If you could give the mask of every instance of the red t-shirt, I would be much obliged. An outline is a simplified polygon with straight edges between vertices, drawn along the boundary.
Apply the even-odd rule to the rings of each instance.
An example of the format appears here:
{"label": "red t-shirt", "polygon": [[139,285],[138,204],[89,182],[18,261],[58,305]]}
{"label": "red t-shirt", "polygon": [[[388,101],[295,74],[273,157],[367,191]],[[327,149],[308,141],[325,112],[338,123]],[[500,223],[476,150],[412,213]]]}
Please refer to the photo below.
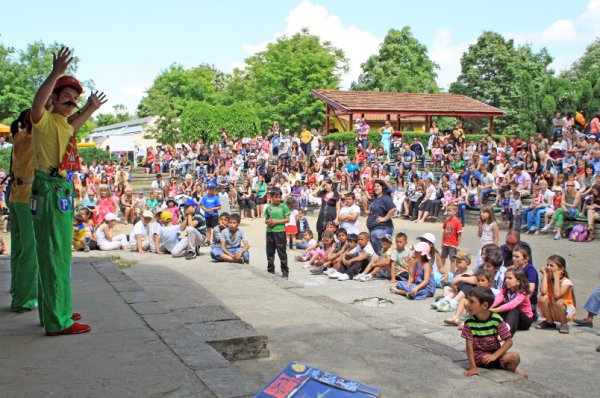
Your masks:
{"label": "red t-shirt", "polygon": [[452,217],[454,218],[449,218],[444,221],[443,226],[443,239],[442,244],[446,246],[454,247],[458,247],[458,234],[462,232],[462,225],[460,221],[457,217]]}

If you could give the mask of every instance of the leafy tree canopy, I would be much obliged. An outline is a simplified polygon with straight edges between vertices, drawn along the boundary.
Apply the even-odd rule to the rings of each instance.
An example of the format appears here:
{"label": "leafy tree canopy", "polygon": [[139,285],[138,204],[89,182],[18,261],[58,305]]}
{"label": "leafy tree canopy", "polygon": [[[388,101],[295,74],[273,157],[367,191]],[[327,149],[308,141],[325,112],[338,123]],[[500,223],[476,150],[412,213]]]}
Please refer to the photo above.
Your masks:
{"label": "leafy tree canopy", "polygon": [[267,44],[267,49],[245,59],[246,68],[235,70],[233,77],[226,91],[224,102],[229,103],[242,100],[253,103],[260,119],[262,129],[267,129],[275,119],[290,129],[298,129],[304,124],[313,127],[323,126],[325,118],[324,105],[312,96],[311,89],[326,88],[335,89],[339,88],[341,74],[348,70],[348,62],[342,50],[334,47],[328,42],[321,42],[320,37],[310,34],[306,28],[299,33],[289,36],[282,36],[273,43]]}
{"label": "leafy tree canopy", "polygon": [[362,64],[362,71],[357,82],[352,83],[351,90],[372,90],[386,92],[418,92],[435,93],[439,92],[436,80],[439,66],[429,58],[426,46],[420,43],[412,34],[410,27],[405,26],[402,30],[390,29],[379,49],[379,53],[368,58],[366,62]]}

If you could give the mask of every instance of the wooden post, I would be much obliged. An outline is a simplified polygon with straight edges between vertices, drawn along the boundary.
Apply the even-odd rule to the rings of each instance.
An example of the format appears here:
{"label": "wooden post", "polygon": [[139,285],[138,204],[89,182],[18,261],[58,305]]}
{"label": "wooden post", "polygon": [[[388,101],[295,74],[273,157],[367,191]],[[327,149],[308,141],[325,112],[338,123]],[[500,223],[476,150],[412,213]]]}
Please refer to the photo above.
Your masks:
{"label": "wooden post", "polygon": [[326,115],[325,128],[326,130],[325,135],[328,135],[330,130],[329,116],[330,108],[329,104],[326,103]]}
{"label": "wooden post", "polygon": [[400,131],[400,114],[397,114],[396,129],[396,131]]}
{"label": "wooden post", "polygon": [[348,131],[354,131],[354,120],[353,115],[351,112],[349,115],[349,124]]}
{"label": "wooden post", "polygon": [[494,129],[493,116],[490,116],[489,121],[489,130],[490,134],[494,134]]}

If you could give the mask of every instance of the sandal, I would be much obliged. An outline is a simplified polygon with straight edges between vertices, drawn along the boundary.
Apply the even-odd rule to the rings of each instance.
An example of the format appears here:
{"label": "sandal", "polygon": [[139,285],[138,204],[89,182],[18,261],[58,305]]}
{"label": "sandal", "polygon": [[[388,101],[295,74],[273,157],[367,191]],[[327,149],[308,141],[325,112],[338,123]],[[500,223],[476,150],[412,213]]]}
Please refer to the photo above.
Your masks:
{"label": "sandal", "polygon": [[556,329],[556,324],[553,322],[542,321],[535,326],[536,329]]}
{"label": "sandal", "polygon": [[566,324],[561,324],[560,328],[559,329],[559,333],[564,334],[569,334],[569,325],[565,323]]}
{"label": "sandal", "polygon": [[444,320],[444,324],[452,326],[459,326],[460,323],[459,320],[454,317],[447,319]]}

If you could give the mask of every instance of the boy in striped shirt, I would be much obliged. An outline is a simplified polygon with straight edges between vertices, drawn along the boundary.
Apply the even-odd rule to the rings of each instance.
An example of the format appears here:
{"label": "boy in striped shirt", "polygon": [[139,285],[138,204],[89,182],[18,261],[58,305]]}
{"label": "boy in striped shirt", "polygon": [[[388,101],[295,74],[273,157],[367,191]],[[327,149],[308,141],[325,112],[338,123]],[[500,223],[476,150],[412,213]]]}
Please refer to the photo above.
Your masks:
{"label": "boy in striped shirt", "polygon": [[470,368],[464,372],[465,376],[480,375],[477,367],[503,369],[512,371],[521,376],[527,378],[529,374],[517,366],[521,363],[519,353],[507,352],[512,346],[512,335],[509,327],[498,313],[494,313],[489,310],[494,301],[494,295],[489,287],[476,287],[468,295],[467,311],[471,314],[465,322],[461,337],[466,338],[466,350]]}

